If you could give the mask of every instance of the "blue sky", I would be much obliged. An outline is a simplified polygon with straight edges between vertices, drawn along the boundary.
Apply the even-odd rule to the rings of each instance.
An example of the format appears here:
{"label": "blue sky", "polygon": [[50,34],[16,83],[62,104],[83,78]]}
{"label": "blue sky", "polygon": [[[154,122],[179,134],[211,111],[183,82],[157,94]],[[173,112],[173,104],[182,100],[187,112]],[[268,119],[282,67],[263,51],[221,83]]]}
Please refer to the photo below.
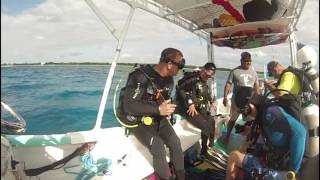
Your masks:
{"label": "blue sky", "polygon": [[1,10],[5,12],[7,14],[11,15],[15,15],[21,13],[22,11],[26,11],[26,10],[34,8],[35,6],[44,2],[44,0],[1,0]]}
{"label": "blue sky", "polygon": [[[85,62],[89,61],[100,62],[110,61],[113,59],[116,42],[111,35],[92,12],[83,0],[1,0],[1,59],[2,63],[8,63],[13,62],[17,63],[50,61],[59,62]],[[162,19],[137,9],[130,28],[126,42],[123,48],[121,59],[122,62],[158,62],[160,51],[167,47],[175,47],[181,50],[186,58],[188,64],[203,65],[207,59],[206,42],[198,37],[173,24],[169,23]],[[296,34],[298,41],[308,44],[316,50],[319,55],[319,0],[308,0],[298,25],[298,30]],[[278,46],[270,46],[262,48],[248,50],[253,56],[254,64],[257,70],[262,70],[265,63],[274,58],[289,64],[289,46],[285,44]],[[106,16],[108,16],[116,28],[122,27],[129,11],[129,9],[127,5],[116,0],[95,0]],[[215,63],[219,67],[231,68],[239,64],[239,56],[242,50],[235,50],[228,48],[223,48],[215,47]]]}

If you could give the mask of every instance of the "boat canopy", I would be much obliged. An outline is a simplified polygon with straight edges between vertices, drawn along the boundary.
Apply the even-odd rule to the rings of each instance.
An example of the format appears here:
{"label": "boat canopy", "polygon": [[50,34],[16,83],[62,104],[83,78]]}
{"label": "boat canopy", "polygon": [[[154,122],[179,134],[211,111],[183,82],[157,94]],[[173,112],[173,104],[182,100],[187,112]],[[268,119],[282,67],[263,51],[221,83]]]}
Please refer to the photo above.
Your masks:
{"label": "boat canopy", "polygon": [[211,43],[220,46],[242,49],[255,48],[284,42],[294,30],[306,0],[121,0],[142,9],[146,10],[182,27],[187,30],[207,39],[209,35]]}
{"label": "boat canopy", "polygon": [[[109,71],[100,105],[95,127],[94,129],[100,129],[107,99],[115,70],[116,63],[120,56],[121,50],[135,10],[138,8],[155,15],[179,26],[201,37],[207,41],[208,62],[214,62],[213,45],[242,49],[253,48],[282,43],[289,38],[291,54],[291,64],[296,65],[296,43],[293,32],[303,9],[306,0],[211,0],[118,0],[125,3],[131,7],[125,25],[121,31],[115,28],[94,3],[92,0],[84,0],[118,42],[115,55]],[[216,94],[216,83],[213,81],[210,86],[213,89],[211,93]]]}

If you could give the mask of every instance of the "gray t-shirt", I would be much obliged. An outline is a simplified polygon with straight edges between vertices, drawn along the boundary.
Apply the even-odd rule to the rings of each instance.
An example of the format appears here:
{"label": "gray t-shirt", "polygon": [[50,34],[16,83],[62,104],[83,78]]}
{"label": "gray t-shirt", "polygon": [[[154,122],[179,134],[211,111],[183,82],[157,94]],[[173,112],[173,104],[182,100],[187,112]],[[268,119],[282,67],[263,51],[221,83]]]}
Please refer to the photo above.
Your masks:
{"label": "gray t-shirt", "polygon": [[254,88],[254,84],[257,83],[258,79],[257,74],[252,67],[246,70],[241,68],[241,66],[238,66],[230,71],[227,81],[232,84],[233,84],[233,93],[237,92],[238,88],[241,87],[250,87]]}

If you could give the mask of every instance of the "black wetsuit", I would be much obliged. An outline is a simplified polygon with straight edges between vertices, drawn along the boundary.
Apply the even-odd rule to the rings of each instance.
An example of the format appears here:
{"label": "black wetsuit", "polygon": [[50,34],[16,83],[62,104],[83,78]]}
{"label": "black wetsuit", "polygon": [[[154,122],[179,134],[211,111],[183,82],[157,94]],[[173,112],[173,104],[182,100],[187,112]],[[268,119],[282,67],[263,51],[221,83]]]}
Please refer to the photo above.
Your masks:
{"label": "black wetsuit", "polygon": [[[173,87],[173,77],[161,77],[149,64],[140,70],[136,70],[130,74],[124,94],[124,110],[130,114],[140,116],[149,116],[153,118],[153,122],[152,125],[147,125],[141,124],[137,127],[130,130],[136,136],[139,141],[149,149],[153,157],[153,166],[156,173],[163,179],[169,179],[169,166],[166,160],[166,156],[165,145],[170,149],[170,159],[174,167],[178,180],[184,180],[184,159],[180,141],[174,130],[168,120],[166,116],[160,116],[159,106],[163,101],[163,99],[170,99],[171,92]],[[154,86],[159,90],[163,97],[155,95],[156,91]],[[143,72],[144,72],[148,75],[146,76]],[[146,77],[150,77],[150,79]]]}
{"label": "black wetsuit", "polygon": [[[202,145],[201,154],[205,154],[207,151],[207,143],[209,137],[210,142],[213,143],[215,130],[215,122],[214,118],[210,115],[210,103],[213,101],[209,93],[209,89],[206,81],[201,81],[199,71],[194,72],[189,72],[185,73],[183,79],[179,80],[176,91],[176,99],[178,103],[179,112],[183,116],[192,124],[197,128],[201,129],[201,135]],[[191,104],[195,104],[196,109],[198,112],[198,114],[192,117],[186,113]]]}

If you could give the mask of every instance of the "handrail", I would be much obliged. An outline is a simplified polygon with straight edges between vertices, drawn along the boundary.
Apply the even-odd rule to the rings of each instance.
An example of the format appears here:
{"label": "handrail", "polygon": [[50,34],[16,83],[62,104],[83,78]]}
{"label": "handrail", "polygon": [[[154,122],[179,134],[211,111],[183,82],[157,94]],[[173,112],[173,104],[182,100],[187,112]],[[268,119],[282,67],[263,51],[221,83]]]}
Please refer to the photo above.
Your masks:
{"label": "handrail", "polygon": [[5,103],[1,101],[1,108],[3,108],[11,114],[12,116],[16,118],[16,122],[11,122],[7,120],[1,118],[1,132],[2,134],[2,130],[9,133],[20,133],[25,132],[26,128],[26,122],[22,116],[13,110],[10,106]]}
{"label": "handrail", "polygon": [[109,71],[105,85],[98,112],[95,127],[92,129],[97,130],[101,129],[101,126],[105,108],[108,97],[109,91],[111,87],[112,83],[113,77],[118,59],[120,58],[122,47],[129,28],[130,23],[134,14],[135,8],[136,7],[131,6],[130,11],[125,24],[120,35],[119,36],[115,34],[116,30],[117,29],[114,29],[112,25],[101,12],[95,5],[92,1],[93,0],[84,0],[87,4],[93,11],[97,16],[99,19],[107,28],[113,35],[118,42],[117,45],[116,49],[116,53],[113,60],[110,68]]}

